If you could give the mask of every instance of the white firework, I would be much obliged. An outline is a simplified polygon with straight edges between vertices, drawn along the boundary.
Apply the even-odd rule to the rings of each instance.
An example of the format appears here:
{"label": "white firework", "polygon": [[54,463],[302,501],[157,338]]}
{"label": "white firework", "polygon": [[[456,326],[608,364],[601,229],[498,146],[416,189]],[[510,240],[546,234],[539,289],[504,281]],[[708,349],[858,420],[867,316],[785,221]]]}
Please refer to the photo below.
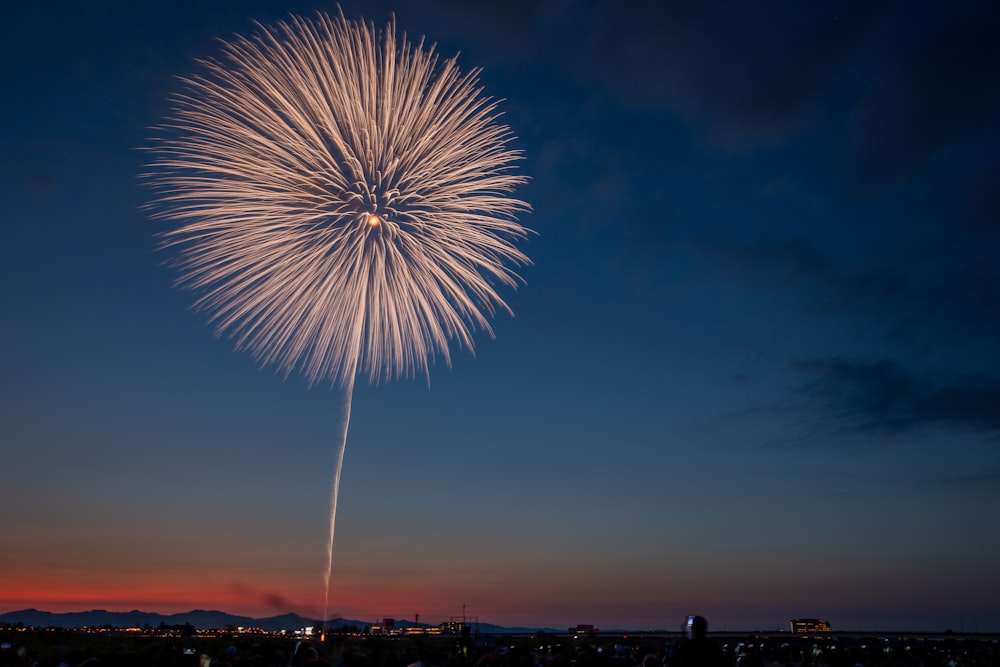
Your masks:
{"label": "white firework", "polygon": [[521,153],[509,147],[511,132],[499,119],[496,100],[483,96],[476,70],[462,74],[454,58],[440,61],[434,49],[397,37],[393,20],[380,32],[367,22],[347,20],[342,13],[334,18],[320,13],[313,21],[297,17],[224,44],[220,58],[204,62],[204,74],[189,78],[158,138],[149,178],[157,192],[152,214],[175,225],[164,233],[164,245],[177,248],[182,285],[196,292],[196,308],[208,312],[215,327],[264,364],[275,364],[287,374],[298,369],[312,382],[325,379],[351,387],[356,373],[366,373],[370,381],[428,372],[429,363],[439,356],[450,365],[449,340],[471,350],[476,329],[493,334],[488,320],[499,309],[511,311],[496,290],[520,282],[514,268],[529,261],[515,245],[529,233],[516,219],[529,205],[510,195],[526,179],[513,171]]}

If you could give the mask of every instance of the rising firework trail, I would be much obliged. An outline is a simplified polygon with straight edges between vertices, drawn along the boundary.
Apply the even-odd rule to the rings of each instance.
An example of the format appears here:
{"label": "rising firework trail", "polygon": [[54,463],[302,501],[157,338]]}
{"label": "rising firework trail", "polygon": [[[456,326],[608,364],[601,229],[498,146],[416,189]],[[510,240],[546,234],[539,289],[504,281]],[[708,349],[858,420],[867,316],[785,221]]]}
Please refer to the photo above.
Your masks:
{"label": "rising firework trail", "polygon": [[328,612],[336,508],[355,377],[360,374],[372,382],[423,374],[438,357],[450,365],[449,343],[472,350],[475,330],[493,334],[488,320],[499,310],[511,311],[496,290],[518,286],[517,268],[529,260],[515,245],[530,233],[516,218],[530,207],[511,193],[527,180],[513,169],[521,154],[508,146],[513,134],[500,120],[497,102],[483,95],[476,70],[461,73],[454,58],[441,60],[433,47],[397,36],[394,20],[379,32],[372,23],[348,20],[341,14],[307,19],[296,17],[223,44],[219,58],[203,62],[203,72],[187,79],[157,137],[148,179],[155,192],[152,216],[170,223],[161,238],[180,270],[179,284],[195,293],[195,308],[207,312],[218,333],[234,338],[236,347],[288,374],[299,371],[313,384],[324,380],[345,389],[345,412],[333,483],[324,618]]}

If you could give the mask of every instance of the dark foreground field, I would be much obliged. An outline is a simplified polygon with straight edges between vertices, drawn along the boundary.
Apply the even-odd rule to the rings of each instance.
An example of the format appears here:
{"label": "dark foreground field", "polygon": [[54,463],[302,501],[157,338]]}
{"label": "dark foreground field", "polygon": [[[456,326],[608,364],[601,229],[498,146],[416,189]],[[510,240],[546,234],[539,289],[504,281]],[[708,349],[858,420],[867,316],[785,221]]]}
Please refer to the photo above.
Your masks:
{"label": "dark foreground field", "polygon": [[[0,629],[0,667],[140,667],[285,667],[303,665],[322,665],[342,667],[599,667],[678,667],[673,651],[681,640],[680,634],[604,634],[576,637],[568,635],[489,635],[420,637],[338,636],[325,642],[284,636],[235,634],[209,637],[130,636],[125,633],[98,633],[61,629]],[[981,634],[896,635],[888,634],[838,633],[822,636],[798,636],[785,633],[729,633],[711,635],[723,648],[728,665],[742,667],[950,667],[983,666],[1000,667],[1000,636]]]}

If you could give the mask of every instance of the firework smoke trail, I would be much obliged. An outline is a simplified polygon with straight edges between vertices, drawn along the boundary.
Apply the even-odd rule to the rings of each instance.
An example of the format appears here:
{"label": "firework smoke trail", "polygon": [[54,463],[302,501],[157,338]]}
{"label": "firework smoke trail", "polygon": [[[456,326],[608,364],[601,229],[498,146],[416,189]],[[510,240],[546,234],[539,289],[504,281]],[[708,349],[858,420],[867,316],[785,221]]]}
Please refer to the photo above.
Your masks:
{"label": "firework smoke trail", "polygon": [[472,350],[475,329],[492,333],[488,320],[498,308],[510,312],[496,288],[515,288],[520,280],[513,268],[529,262],[516,245],[530,233],[516,218],[530,206],[510,195],[527,180],[513,171],[521,153],[509,147],[510,129],[498,122],[497,102],[483,96],[476,70],[461,74],[454,59],[439,61],[435,49],[397,37],[394,20],[379,33],[370,22],[348,21],[342,13],[308,20],[297,17],[223,44],[220,59],[205,61],[203,74],[189,78],[159,133],[148,178],[155,191],[152,215],[171,224],[162,244],[176,253],[180,285],[195,292],[195,307],[208,313],[218,333],[230,336],[262,364],[274,364],[286,374],[300,372],[313,384],[324,379],[347,390],[345,417],[333,487],[326,592],[328,602],[335,514],[355,376],[363,372],[371,382],[428,373],[437,357],[450,364],[449,343]]}
{"label": "firework smoke trail", "polygon": [[326,625],[329,614],[329,600],[333,563],[333,550],[337,509],[339,494],[339,489],[350,419],[353,393],[353,375],[345,387],[345,405],[343,421],[343,428],[340,439],[331,495],[330,528],[328,537],[327,560],[327,566],[324,572],[324,601],[322,623],[322,627],[325,635]]}

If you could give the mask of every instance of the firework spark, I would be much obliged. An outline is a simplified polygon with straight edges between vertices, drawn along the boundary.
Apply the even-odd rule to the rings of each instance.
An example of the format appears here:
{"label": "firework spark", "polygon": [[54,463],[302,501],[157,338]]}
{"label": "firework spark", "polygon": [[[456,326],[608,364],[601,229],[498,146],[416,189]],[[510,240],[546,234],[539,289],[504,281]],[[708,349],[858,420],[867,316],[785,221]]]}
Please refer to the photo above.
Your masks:
{"label": "firework spark", "polygon": [[152,215],[171,223],[163,245],[176,250],[182,285],[196,293],[195,307],[206,312],[217,329],[264,364],[274,364],[287,374],[300,370],[312,384],[324,378],[346,389],[345,413],[333,485],[324,614],[328,608],[335,518],[354,381],[358,373],[375,382],[403,375],[428,374],[430,364],[439,357],[450,365],[449,342],[471,350],[476,329],[492,333],[488,319],[499,309],[511,311],[496,290],[518,286],[516,268],[529,262],[516,245],[530,233],[516,218],[530,208],[511,193],[527,180],[513,169],[521,154],[510,147],[511,131],[499,121],[497,102],[483,95],[476,70],[462,74],[454,58],[441,61],[433,48],[397,37],[394,20],[381,31],[362,21],[348,21],[342,13],[308,20],[297,17],[224,44],[220,58],[204,62],[205,73],[188,79],[157,139],[149,180],[156,193]]}
{"label": "firework spark", "polygon": [[397,38],[393,21],[379,34],[372,25],[320,14],[312,22],[298,17],[225,44],[220,59],[205,62],[206,74],[188,79],[159,142],[150,180],[158,192],[154,215],[178,225],[164,234],[165,245],[179,247],[180,284],[197,292],[196,308],[206,311],[219,333],[227,334],[264,364],[275,364],[287,374],[299,369],[312,383],[325,378],[346,385],[360,371],[373,381],[426,372],[437,356],[450,364],[449,341],[472,350],[474,330],[492,332],[488,320],[498,308],[509,311],[496,287],[515,287],[519,279],[512,267],[529,261],[514,245],[529,233],[515,218],[529,206],[510,194],[527,179],[512,170],[520,152],[509,147],[510,128],[498,122],[497,102],[482,95],[477,71],[461,74],[454,59],[440,61],[434,49]]}

